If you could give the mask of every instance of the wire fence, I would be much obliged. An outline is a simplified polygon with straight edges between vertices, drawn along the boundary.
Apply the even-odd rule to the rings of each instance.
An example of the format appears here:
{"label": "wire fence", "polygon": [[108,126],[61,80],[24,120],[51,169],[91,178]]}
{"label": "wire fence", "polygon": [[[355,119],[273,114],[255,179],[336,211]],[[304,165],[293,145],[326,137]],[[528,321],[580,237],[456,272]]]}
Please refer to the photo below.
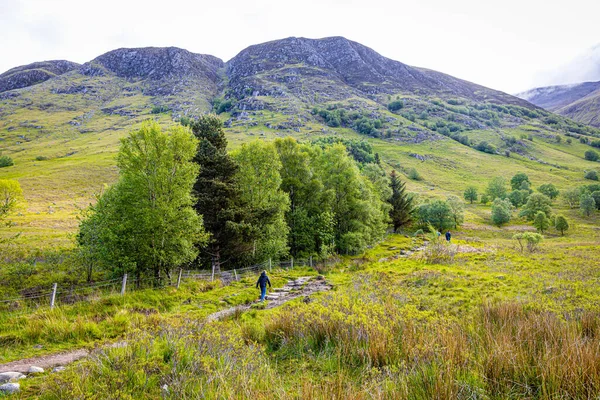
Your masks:
{"label": "wire fence", "polygon": [[47,307],[51,309],[58,305],[66,305],[84,301],[94,301],[110,295],[119,295],[124,296],[129,292],[152,288],[162,288],[170,286],[179,288],[183,281],[192,279],[210,281],[219,280],[226,285],[252,275],[256,275],[264,270],[271,271],[278,269],[291,269],[297,267],[316,267],[316,261],[313,266],[313,258],[284,261],[274,261],[270,259],[262,263],[246,267],[219,271],[213,266],[213,270],[187,270],[181,269],[172,271],[166,276],[158,277],[130,278],[126,273],[123,277],[84,284],[54,284],[49,288],[26,290],[22,291],[22,295],[4,299],[0,299],[0,314],[20,315],[33,312],[40,308]]}

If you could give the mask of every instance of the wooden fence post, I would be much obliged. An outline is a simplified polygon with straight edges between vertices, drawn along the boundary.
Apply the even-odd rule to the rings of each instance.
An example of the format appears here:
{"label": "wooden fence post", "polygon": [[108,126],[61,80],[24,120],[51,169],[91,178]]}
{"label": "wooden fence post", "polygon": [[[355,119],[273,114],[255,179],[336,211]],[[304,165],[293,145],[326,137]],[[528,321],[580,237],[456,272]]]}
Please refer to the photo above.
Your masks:
{"label": "wooden fence post", "polygon": [[55,301],[57,290],[57,283],[54,283],[53,286],[51,298],[50,304],[50,308],[53,309],[55,305]]}
{"label": "wooden fence post", "polygon": [[235,280],[238,281],[238,276],[235,268],[234,271]]}
{"label": "wooden fence post", "polygon": [[269,258],[269,262],[268,263],[270,272],[272,272],[272,262],[271,258]]}
{"label": "wooden fence post", "polygon": [[294,258],[292,257],[291,256],[290,269],[293,269],[294,267]]}
{"label": "wooden fence post", "polygon": [[176,288],[179,289],[181,281],[182,275],[182,273],[183,269],[181,267],[179,273],[178,277],[177,284]]}
{"label": "wooden fence post", "polygon": [[127,282],[127,274],[125,273],[123,277],[121,292],[121,296],[124,296],[125,294]]}
{"label": "wooden fence post", "polygon": [[309,264],[312,269],[313,266],[312,259],[312,255],[310,255],[309,260]]}
{"label": "wooden fence post", "polygon": [[211,281],[214,281],[215,267],[214,261],[212,264],[212,270]]}

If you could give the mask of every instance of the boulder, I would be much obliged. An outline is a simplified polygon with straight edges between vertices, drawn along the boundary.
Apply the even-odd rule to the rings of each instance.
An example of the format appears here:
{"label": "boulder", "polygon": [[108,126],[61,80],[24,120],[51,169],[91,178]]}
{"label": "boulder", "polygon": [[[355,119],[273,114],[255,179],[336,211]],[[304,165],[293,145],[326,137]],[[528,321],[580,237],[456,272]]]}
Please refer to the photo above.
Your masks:
{"label": "boulder", "polygon": [[14,381],[25,378],[25,375],[22,374],[18,372],[3,372],[5,373],[0,373],[0,383],[4,383]]}
{"label": "boulder", "polygon": [[17,393],[20,389],[20,385],[17,383],[8,383],[0,385],[0,393],[9,394]]}
{"label": "boulder", "polygon": [[60,372],[65,370],[66,368],[63,366],[58,366],[54,368],[53,368],[52,372]]}
{"label": "boulder", "polygon": [[37,374],[44,373],[44,369],[40,367],[35,366],[31,366],[28,370],[28,374]]}

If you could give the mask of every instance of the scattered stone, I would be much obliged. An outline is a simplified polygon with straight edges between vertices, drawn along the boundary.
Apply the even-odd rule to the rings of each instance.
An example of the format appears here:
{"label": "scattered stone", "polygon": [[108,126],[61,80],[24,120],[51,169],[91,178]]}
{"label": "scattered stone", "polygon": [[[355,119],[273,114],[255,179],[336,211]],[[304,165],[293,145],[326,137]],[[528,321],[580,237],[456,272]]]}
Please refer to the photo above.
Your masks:
{"label": "scattered stone", "polygon": [[312,303],[312,298],[309,296],[305,296],[302,301],[306,304],[310,303],[311,301]]}
{"label": "scattered stone", "polygon": [[18,383],[8,383],[0,385],[0,393],[11,394],[19,392],[20,388],[20,384]]}
{"label": "scattered stone", "polygon": [[43,345],[39,344],[35,345],[32,347],[35,349],[42,349],[43,347]]}
{"label": "scattered stone", "polygon": [[37,374],[44,373],[44,369],[40,367],[35,366],[31,366],[28,371],[28,374]]}
{"label": "scattered stone", "polygon": [[52,371],[53,372],[55,373],[63,371],[67,368],[63,366],[56,366],[58,367],[54,367]]}
{"label": "scattered stone", "polygon": [[19,372],[2,372],[4,373],[0,373],[0,383],[4,383],[8,382],[15,381],[25,378],[25,377],[26,376]]}

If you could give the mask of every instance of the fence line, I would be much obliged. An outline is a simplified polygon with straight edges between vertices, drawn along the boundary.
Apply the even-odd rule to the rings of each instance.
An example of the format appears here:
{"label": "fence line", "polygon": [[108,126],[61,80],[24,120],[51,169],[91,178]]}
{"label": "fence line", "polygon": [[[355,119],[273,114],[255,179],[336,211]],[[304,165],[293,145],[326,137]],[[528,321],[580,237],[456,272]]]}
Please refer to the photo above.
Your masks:
{"label": "fence line", "polygon": [[50,290],[46,289],[39,289],[18,297],[7,299],[0,299],[0,313],[24,312],[17,315],[33,311],[45,305],[51,308],[60,304],[71,304],[81,301],[88,300],[90,295],[99,294],[106,295],[120,293],[123,297],[128,292],[150,288],[173,286],[178,288],[183,280],[190,279],[211,281],[219,279],[226,285],[234,281],[239,281],[245,277],[256,274],[264,270],[271,271],[275,268],[286,269],[303,266],[314,266],[312,256],[308,259],[304,259],[284,261],[274,261],[270,259],[252,266],[221,271],[215,271],[214,264],[212,270],[187,270],[181,269],[170,272],[169,277],[156,277],[134,278],[128,279],[127,274],[120,278],[99,281],[88,284],[67,285],[61,286],[55,283]]}

